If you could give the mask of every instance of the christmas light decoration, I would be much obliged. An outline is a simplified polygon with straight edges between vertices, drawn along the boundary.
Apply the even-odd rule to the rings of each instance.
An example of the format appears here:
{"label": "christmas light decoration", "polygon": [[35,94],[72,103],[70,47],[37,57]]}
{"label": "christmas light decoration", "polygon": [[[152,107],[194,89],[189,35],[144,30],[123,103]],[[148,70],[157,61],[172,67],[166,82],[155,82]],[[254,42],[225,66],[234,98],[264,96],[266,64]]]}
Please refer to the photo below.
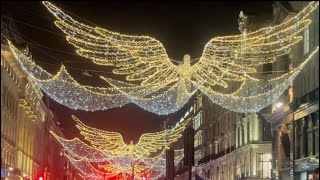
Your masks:
{"label": "christmas light decoration", "polygon": [[[70,161],[81,173],[84,179],[101,179],[104,177],[111,177],[121,173],[130,174],[132,170],[131,164],[134,164],[134,172],[136,177],[140,177],[141,174],[148,174],[148,177],[152,179],[157,179],[165,174],[166,166],[165,152],[169,145],[177,140],[182,134],[182,132],[186,127],[190,120],[190,119],[177,124],[174,128],[154,133],[147,133],[142,135],[139,141],[136,145],[131,144],[127,145],[123,141],[121,134],[114,132],[105,131],[90,127],[82,123],[79,119],[74,116],[71,117],[77,122],[77,127],[86,140],[90,141],[92,147],[86,144],[77,138],[71,140],[67,140],[60,137],[51,131],[51,134],[61,143],[65,150],[65,155]],[[175,150],[175,166],[183,159],[183,149],[179,150]],[[97,164],[98,169],[92,165],[92,163]]]}
{"label": "christmas light decoration", "polygon": [[98,149],[91,146],[89,146],[81,141],[80,139],[76,138],[75,138],[71,140],[67,140],[63,138],[60,137],[51,131],[49,132],[55,137],[68,153],[72,155],[72,157],[76,158],[81,159],[85,157],[87,159],[91,162],[105,162],[105,161],[110,159],[111,157],[110,155],[106,155],[106,153]]}
{"label": "christmas light decoration", "polygon": [[77,127],[86,140],[90,141],[93,147],[110,154],[113,156],[120,156],[129,155],[133,157],[143,158],[148,157],[153,153],[155,153],[159,150],[163,150],[182,136],[182,133],[185,129],[191,119],[185,120],[178,126],[172,129],[166,129],[162,131],[154,133],[148,133],[141,135],[138,143],[136,144],[131,143],[129,144],[124,143],[123,139],[121,134],[114,132],[110,132],[90,127],[82,123],[79,119],[72,115],[72,117],[77,123]]}
{"label": "christmas light decoration", "polygon": [[[266,79],[257,79],[255,76],[258,66],[268,63],[273,63],[278,57],[289,53],[292,46],[298,43],[302,38],[299,34],[312,22],[308,17],[314,10],[318,8],[319,2],[310,2],[301,12],[278,25],[263,28],[254,32],[231,36],[222,36],[211,39],[206,45],[202,54],[197,63],[191,65],[189,55],[185,55],[182,63],[177,66],[172,63],[161,43],[155,39],[147,36],[139,36],[125,35],[98,27],[92,27],[76,21],[50,2],[42,2],[57,19],[56,25],[66,33],[68,41],[76,47],[79,55],[90,59],[95,63],[101,65],[114,66],[114,74],[127,75],[127,83],[101,76],[111,87],[107,88],[80,85],[71,77],[63,65],[57,74],[53,76],[32,62],[32,59],[9,43],[12,51],[32,80],[56,101],[73,109],[80,109],[93,111],[119,107],[131,102],[151,112],[162,115],[169,114],[181,109],[198,88],[215,103],[236,112],[256,112],[267,106],[277,99],[288,86],[289,80],[293,80],[306,63],[302,64],[290,72],[286,73],[279,77]],[[310,61],[317,50],[309,56],[305,62]]]}
{"label": "christmas light decoration", "polygon": [[93,176],[91,175],[100,176],[104,176],[107,178],[112,177],[116,174],[120,173],[116,168],[112,167],[110,167],[106,168],[104,172],[101,171],[96,169],[92,164],[91,165],[89,160],[84,157],[85,158],[79,159],[77,160],[70,156],[65,154],[65,158],[66,156],[70,161],[80,172],[82,174],[85,176]]}
{"label": "christmas light decoration", "polygon": [[305,65],[316,57],[315,55],[320,51],[318,46],[306,59],[306,60],[297,67],[288,73],[276,78],[264,80],[262,79],[257,79],[250,77],[244,81],[240,88],[236,92],[229,94],[225,94],[212,91],[211,89],[201,85],[198,88],[214,102],[219,105],[225,108],[238,112],[256,112],[263,108],[267,106],[279,98],[285,89],[286,90],[292,80],[298,75]]}
{"label": "christmas light decoration", "polygon": [[[290,52],[292,46],[298,43],[303,38],[299,35],[312,21],[306,18],[318,7],[319,2],[311,2],[301,11],[295,16],[278,25],[263,28],[250,33],[245,32],[240,35],[215,37],[208,42],[205,47],[199,61],[193,65],[190,64],[190,56],[185,54],[183,63],[177,66],[173,64],[168,56],[164,47],[158,40],[148,36],[139,36],[122,34],[98,27],[93,27],[82,23],[75,20],[50,2],[44,1],[43,3],[46,7],[56,18],[55,24],[59,28],[67,35],[66,39],[71,44],[75,46],[79,55],[90,59],[95,63],[100,65],[115,66],[113,73],[118,74],[127,75],[127,81],[141,81],[135,87],[141,87],[141,85],[159,85],[158,90],[154,91],[148,88],[148,92],[155,92],[161,89],[163,93],[159,93],[164,96],[174,96],[174,92],[179,92],[180,96],[176,95],[167,102],[171,101],[179,110],[198,88],[204,92],[213,102],[231,110],[239,112],[255,112],[272,103],[275,99],[269,97],[270,93],[258,91],[247,94],[243,93],[233,94],[227,94],[217,90],[217,85],[226,89],[236,82],[243,82],[242,89],[248,86],[259,85],[258,89],[266,89],[264,87],[273,85],[277,82],[283,84],[272,89],[271,92],[277,92],[277,95],[285,90],[285,86],[288,82],[275,81],[272,79],[266,81],[254,79],[250,74],[255,73],[257,65],[262,65],[268,63],[273,63],[277,58]],[[150,111],[147,106],[153,101],[148,101],[144,93],[131,94],[130,90],[122,89],[126,86],[124,82],[114,81],[104,77],[100,77],[116,88],[129,99],[140,106]],[[229,107],[230,102],[223,100],[231,96],[236,105]],[[163,84],[169,84],[173,87],[171,92],[167,89],[163,90]],[[259,104],[260,96],[267,97],[267,101]],[[163,103],[163,99],[155,104]],[[296,76],[289,73],[292,76],[291,80]],[[162,114],[163,110],[161,110],[158,114]],[[172,84],[167,82],[175,82]]]}
{"label": "christmas light decoration", "polygon": [[[26,73],[29,74],[29,78],[38,86],[51,97],[58,102],[73,109],[92,110],[90,111],[109,109],[109,108],[120,107],[130,102],[134,102],[143,108],[158,114],[169,114],[178,110],[180,106],[178,106],[174,103],[181,95],[176,91],[177,86],[170,87],[168,84],[145,86],[138,87],[132,84],[113,81],[109,80],[110,82],[120,84],[123,88],[116,87],[112,88],[93,87],[91,86],[81,85],[74,80],[63,65],[61,67],[59,71],[56,75],[52,75],[34,63],[31,57],[27,56],[28,52],[19,51],[9,40],[8,42],[9,46],[14,56],[19,62]],[[2,51],[2,54],[6,56],[12,56],[9,52]],[[139,99],[137,95],[143,93],[145,97]],[[183,105],[187,102],[189,98],[184,98]],[[155,91],[159,90],[164,92],[162,93],[152,93]],[[126,92],[128,93],[127,97],[119,92]],[[103,79],[108,81],[108,77]],[[193,95],[190,92],[188,96]],[[167,82],[171,84],[175,82]]]}

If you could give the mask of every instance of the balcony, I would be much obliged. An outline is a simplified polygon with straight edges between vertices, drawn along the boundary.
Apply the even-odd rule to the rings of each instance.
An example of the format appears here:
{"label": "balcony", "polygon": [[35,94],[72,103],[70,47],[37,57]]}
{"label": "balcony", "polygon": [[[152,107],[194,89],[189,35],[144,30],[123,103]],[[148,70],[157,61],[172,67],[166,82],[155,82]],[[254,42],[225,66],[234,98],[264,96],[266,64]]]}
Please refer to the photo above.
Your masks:
{"label": "balcony", "polygon": [[309,103],[311,103],[317,100],[319,100],[319,88],[316,88],[316,89],[303,96],[299,98],[297,98],[296,103],[297,106],[295,107],[303,106]]}

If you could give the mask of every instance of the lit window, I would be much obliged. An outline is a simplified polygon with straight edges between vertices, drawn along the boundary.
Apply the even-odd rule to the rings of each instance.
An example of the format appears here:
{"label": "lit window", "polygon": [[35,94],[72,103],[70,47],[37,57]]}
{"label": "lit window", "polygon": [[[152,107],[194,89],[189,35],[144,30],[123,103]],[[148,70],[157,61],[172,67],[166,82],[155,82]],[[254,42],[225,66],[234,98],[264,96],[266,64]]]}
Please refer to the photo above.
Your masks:
{"label": "lit window", "polygon": [[195,138],[194,143],[194,147],[196,147],[202,144],[202,130],[201,130],[199,131],[198,131],[194,138]]}
{"label": "lit window", "polygon": [[259,178],[271,178],[271,172],[272,166],[271,161],[272,157],[271,154],[265,154],[259,153],[258,156],[258,174]]}
{"label": "lit window", "polygon": [[194,129],[196,130],[200,127],[202,122],[201,123],[201,119],[202,113],[200,112],[196,117],[195,115],[194,122]]}

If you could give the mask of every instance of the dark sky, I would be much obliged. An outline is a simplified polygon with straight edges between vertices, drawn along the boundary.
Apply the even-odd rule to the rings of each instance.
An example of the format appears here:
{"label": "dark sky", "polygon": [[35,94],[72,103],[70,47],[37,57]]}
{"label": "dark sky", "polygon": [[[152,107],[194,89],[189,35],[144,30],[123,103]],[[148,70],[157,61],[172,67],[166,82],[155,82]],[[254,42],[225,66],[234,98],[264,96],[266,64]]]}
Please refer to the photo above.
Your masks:
{"label": "dark sky", "polygon": [[[200,2],[176,3],[156,3],[110,2],[106,3],[100,2],[65,2],[59,1],[54,4],[72,13],[71,17],[78,20],[76,15],[101,27],[117,32],[135,35],[149,35],[161,41],[165,47],[170,58],[177,60],[181,60],[186,53],[190,54],[192,58],[198,58],[201,54],[204,46],[212,37],[220,35],[230,35],[239,33],[237,21],[240,10],[250,13],[256,14],[257,17],[267,17],[272,20],[272,2],[208,2],[204,1]],[[90,60],[82,58],[75,53],[75,48],[71,45],[67,43],[62,31],[54,26],[54,18],[40,2],[27,2],[1,1],[1,12],[2,20],[7,20],[8,17],[15,20],[18,31],[12,33],[19,34],[28,43],[34,58],[38,64],[51,73],[55,73],[58,69],[63,61],[73,61],[64,63],[68,70],[75,79],[81,83],[94,86],[104,86],[104,82],[98,79],[98,75],[109,75],[110,68],[93,64]],[[137,142],[141,134],[148,132],[153,132],[158,131],[163,124],[163,120],[167,119],[174,120],[179,119],[184,113],[186,107],[175,113],[168,116],[159,116],[144,110],[133,104],[129,104],[121,108],[117,108],[104,111],[89,112],[72,110],[51,100],[50,105],[68,138],[79,137],[79,133],[75,126],[70,114],[73,114],[80,118],[83,122],[90,126],[110,131],[120,132],[124,136],[124,140],[128,142],[132,139]],[[73,69],[75,68],[85,69],[84,68],[101,72],[91,72],[93,78],[82,76],[82,70]],[[80,20],[80,22],[87,23],[84,21]]]}

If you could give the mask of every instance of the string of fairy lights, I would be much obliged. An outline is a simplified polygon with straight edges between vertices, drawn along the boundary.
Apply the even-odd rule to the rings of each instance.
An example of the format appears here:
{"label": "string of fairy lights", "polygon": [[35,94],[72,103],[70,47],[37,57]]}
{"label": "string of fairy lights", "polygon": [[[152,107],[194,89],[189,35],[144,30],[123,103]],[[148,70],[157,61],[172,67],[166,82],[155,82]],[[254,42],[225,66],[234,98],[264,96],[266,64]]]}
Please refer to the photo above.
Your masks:
{"label": "string of fairy lights", "polygon": [[[136,177],[140,177],[141,174],[148,174],[148,177],[152,179],[157,179],[165,174],[166,168],[166,164],[165,153],[169,146],[180,138],[190,120],[183,121],[171,129],[167,129],[159,132],[143,134],[137,144],[125,144],[122,138],[121,134],[102,130],[90,127],[84,124],[76,117],[72,115],[72,118],[77,122],[77,127],[86,140],[90,141],[91,147],[77,138],[70,140],[65,139],[52,132],[51,133],[65,149],[65,155],[70,161],[81,173],[84,179],[97,179],[105,177],[111,177],[120,173],[131,174],[132,170],[131,164],[134,163],[134,173]],[[175,150],[174,152],[175,166],[183,159],[183,149],[179,150]],[[92,165],[92,163],[97,164],[98,169]]]}

